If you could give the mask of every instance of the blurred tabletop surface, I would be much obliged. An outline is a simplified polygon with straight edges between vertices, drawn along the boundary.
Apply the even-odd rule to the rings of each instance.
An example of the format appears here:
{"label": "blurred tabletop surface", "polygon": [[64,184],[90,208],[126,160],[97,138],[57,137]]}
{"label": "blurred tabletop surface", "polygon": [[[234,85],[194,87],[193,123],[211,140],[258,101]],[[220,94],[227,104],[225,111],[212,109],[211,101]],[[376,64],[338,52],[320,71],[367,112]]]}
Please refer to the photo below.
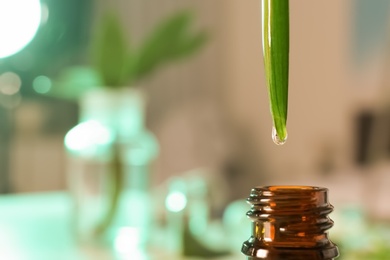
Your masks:
{"label": "blurred tabletop surface", "polygon": [[[96,260],[105,260],[116,259],[107,250],[94,248],[87,248],[79,246],[72,233],[70,220],[71,206],[69,194],[65,192],[49,192],[45,193],[34,193],[11,195],[0,195],[0,259],[13,260]],[[189,258],[166,256],[162,256],[160,251],[158,256],[145,258],[148,260],[161,259],[174,259],[196,260],[200,258]],[[238,255],[214,259],[219,260],[231,260],[243,259],[243,257]]]}

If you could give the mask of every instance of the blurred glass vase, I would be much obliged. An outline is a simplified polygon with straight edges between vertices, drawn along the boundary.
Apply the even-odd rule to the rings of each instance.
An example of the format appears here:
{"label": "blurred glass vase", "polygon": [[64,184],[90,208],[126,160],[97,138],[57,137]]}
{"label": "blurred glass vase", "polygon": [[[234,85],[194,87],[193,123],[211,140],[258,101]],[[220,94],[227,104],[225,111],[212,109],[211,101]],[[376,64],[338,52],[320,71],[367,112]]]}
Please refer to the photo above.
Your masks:
{"label": "blurred glass vase", "polygon": [[[91,45],[91,66],[66,69],[59,78],[59,88],[52,94],[62,97],[74,98],[83,95],[80,104],[80,123],[68,132],[65,138],[65,145],[68,156],[69,183],[74,199],[75,211],[74,222],[78,238],[86,242],[109,242],[115,249],[116,253],[135,259],[136,250],[145,246],[152,227],[149,185],[151,177],[151,164],[158,154],[158,144],[153,134],[145,128],[144,121],[145,95],[137,88],[129,88],[123,86],[134,86],[168,64],[188,57],[200,49],[207,40],[207,33],[203,30],[192,30],[193,16],[191,11],[184,10],[175,13],[160,22],[137,46],[127,42],[126,28],[121,23],[118,15],[110,13],[105,16]],[[92,86],[104,86],[99,89]]]}
{"label": "blurred glass vase", "polygon": [[74,225],[77,238],[84,243],[112,245],[119,253],[124,250],[122,245],[126,245],[123,240],[125,232],[131,231],[131,240],[127,242],[140,248],[145,247],[149,239],[152,218],[149,189],[151,176],[151,167],[153,160],[157,157],[159,148],[156,139],[152,133],[145,128],[144,121],[145,95],[139,89],[131,88],[121,88],[115,89],[103,88],[88,92],[82,99],[80,103],[80,123],[69,131],[65,137],[65,146],[67,151],[69,184],[74,204]]}

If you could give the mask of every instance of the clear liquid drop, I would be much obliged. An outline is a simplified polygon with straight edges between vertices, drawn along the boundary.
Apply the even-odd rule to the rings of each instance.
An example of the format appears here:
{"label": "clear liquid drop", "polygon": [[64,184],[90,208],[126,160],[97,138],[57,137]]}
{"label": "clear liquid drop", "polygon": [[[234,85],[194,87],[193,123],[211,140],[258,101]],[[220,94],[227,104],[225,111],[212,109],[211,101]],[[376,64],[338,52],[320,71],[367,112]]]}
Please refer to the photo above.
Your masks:
{"label": "clear liquid drop", "polygon": [[276,128],[274,126],[272,129],[272,138],[273,142],[277,145],[282,145],[286,142],[287,138],[287,134],[286,133],[286,138],[284,139],[280,139],[278,135],[277,134]]}

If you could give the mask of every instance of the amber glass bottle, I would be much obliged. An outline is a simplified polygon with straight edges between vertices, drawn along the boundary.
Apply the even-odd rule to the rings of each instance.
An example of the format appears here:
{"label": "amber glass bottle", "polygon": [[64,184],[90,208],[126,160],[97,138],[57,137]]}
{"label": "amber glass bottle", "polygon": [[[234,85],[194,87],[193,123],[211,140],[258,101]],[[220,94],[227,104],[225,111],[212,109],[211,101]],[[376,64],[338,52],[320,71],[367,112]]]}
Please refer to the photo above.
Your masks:
{"label": "amber glass bottle", "polygon": [[337,246],[329,240],[327,230],[333,226],[333,222],[327,215],[333,211],[333,206],[328,202],[327,189],[325,188],[306,186],[268,186],[253,188],[247,201],[251,206],[251,210],[246,214],[252,220],[252,233],[250,238],[242,244],[242,253],[246,255],[248,260],[262,259],[273,260],[330,260],[336,258],[339,254]]}

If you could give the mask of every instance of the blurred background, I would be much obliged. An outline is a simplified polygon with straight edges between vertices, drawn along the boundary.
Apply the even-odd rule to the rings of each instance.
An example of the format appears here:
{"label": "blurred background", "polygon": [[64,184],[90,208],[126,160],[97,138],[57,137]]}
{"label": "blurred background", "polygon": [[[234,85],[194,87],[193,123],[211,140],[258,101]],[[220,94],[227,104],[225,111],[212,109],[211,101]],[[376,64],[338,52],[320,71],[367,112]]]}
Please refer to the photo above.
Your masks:
{"label": "blurred background", "polygon": [[[250,221],[244,216],[248,208],[244,201],[253,186],[277,184],[314,185],[329,187],[335,225],[329,235],[340,247],[343,259],[390,259],[390,235],[390,104],[389,79],[390,57],[390,2],[384,0],[370,1],[360,0],[290,3],[290,74],[288,140],[284,146],[276,146],[271,139],[271,120],[262,59],[260,1],[133,0],[95,1],[90,0],[36,1],[39,6],[22,9],[23,1],[14,8],[4,0],[3,8],[9,15],[0,22],[0,32],[4,31],[3,39],[12,39],[30,25],[36,25],[19,49],[6,52],[7,45],[0,45],[0,193],[1,256],[5,259],[209,259],[239,259],[241,243],[250,236]],[[12,41],[10,47],[20,44]]]}

